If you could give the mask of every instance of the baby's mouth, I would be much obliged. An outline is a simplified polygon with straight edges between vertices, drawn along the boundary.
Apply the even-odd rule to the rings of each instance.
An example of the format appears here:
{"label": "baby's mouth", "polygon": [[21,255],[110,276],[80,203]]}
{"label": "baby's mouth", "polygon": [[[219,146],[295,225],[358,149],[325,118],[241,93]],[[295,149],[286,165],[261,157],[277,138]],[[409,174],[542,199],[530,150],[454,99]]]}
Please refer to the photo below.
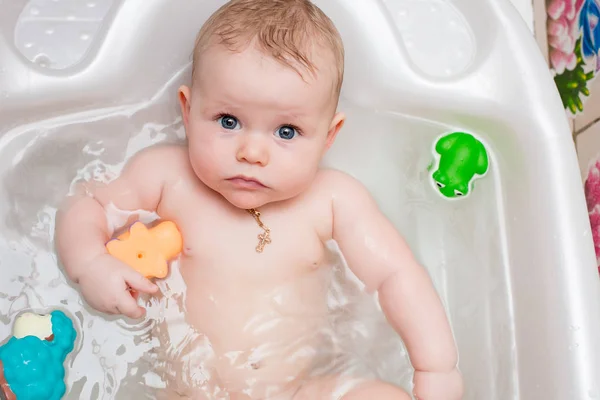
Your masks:
{"label": "baby's mouth", "polygon": [[226,180],[236,187],[241,189],[254,190],[265,188],[268,187],[255,178],[239,175]]}

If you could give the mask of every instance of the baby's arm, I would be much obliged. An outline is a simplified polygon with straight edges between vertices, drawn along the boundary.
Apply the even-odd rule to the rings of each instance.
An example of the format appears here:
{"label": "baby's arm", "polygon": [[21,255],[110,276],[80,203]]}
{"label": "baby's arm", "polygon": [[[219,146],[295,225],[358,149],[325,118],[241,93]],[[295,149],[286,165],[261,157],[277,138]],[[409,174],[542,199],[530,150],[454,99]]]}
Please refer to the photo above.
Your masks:
{"label": "baby's arm", "polygon": [[[157,147],[142,151],[131,160],[124,169],[121,176],[107,185],[84,185],[86,193],[81,193],[67,198],[57,215],[56,230],[56,240],[57,252],[68,277],[79,285],[84,297],[92,307],[100,311],[110,313],[122,313],[133,318],[142,317],[144,310],[135,301],[128,289],[150,293],[156,291],[157,287],[143,276],[106,253],[105,245],[113,233],[108,225],[104,207],[111,203],[121,210],[135,211],[141,209],[151,211],[157,210],[165,184],[182,155],[182,149],[175,147]],[[164,168],[170,164],[174,168]]]}
{"label": "baby's arm", "polygon": [[[333,237],[340,247],[349,266],[370,291],[377,291],[383,311],[392,326],[402,338],[407,348],[415,372],[415,392],[419,399],[459,399],[462,394],[462,380],[456,369],[457,363],[457,352],[450,326],[440,299],[425,269],[418,264],[404,240],[391,223],[381,212],[365,187],[349,176],[335,171],[328,171],[330,182],[328,186],[333,188]],[[435,386],[441,386],[443,393],[439,393]]]}

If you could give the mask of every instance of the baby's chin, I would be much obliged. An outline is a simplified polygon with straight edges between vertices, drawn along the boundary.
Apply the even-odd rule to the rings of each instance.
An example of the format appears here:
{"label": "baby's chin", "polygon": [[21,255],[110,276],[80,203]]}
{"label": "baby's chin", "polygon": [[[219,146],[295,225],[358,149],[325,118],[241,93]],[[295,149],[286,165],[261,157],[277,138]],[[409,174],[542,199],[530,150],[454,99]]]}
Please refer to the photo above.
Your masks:
{"label": "baby's chin", "polygon": [[225,191],[220,193],[229,203],[238,208],[243,209],[253,209],[259,208],[265,205],[275,201],[280,200],[273,198],[264,192],[256,191]]}

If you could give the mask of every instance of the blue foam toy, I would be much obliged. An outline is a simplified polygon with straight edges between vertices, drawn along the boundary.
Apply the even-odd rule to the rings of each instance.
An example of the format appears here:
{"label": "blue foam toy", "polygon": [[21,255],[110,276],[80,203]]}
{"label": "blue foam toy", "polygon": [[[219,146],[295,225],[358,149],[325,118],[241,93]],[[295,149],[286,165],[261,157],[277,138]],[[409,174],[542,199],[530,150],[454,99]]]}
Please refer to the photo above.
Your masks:
{"label": "blue foam toy", "polygon": [[76,337],[76,331],[70,318],[59,310],[51,312],[52,336],[49,340],[40,339],[36,336],[26,336],[21,338],[11,337],[5,344],[0,347],[0,360],[3,366],[5,381],[17,400],[60,400],[64,395],[66,391],[64,380],[65,375],[64,362],[68,354],[73,350]]}

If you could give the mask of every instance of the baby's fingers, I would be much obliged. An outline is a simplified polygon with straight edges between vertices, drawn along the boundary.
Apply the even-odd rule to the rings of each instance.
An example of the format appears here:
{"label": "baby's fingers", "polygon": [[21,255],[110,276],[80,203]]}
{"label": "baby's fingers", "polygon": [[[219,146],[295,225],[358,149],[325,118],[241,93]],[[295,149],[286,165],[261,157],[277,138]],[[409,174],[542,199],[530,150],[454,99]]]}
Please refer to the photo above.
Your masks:
{"label": "baby's fingers", "polygon": [[153,283],[149,280],[133,269],[129,269],[124,275],[124,278],[130,288],[134,290],[146,293],[155,293],[158,289],[157,285]]}
{"label": "baby's fingers", "polygon": [[139,306],[133,297],[128,292],[124,292],[119,300],[119,302],[116,306],[117,312],[126,316],[133,319],[138,319],[144,317],[146,311],[143,307]]}

